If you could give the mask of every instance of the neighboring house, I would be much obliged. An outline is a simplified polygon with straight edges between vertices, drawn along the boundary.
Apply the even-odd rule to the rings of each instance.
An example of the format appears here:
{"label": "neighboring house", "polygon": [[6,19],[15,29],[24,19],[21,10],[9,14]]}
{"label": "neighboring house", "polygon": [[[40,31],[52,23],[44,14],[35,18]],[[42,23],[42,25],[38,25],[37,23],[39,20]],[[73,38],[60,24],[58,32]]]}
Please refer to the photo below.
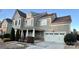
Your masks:
{"label": "neighboring house", "polygon": [[2,33],[1,22],[0,20],[0,36]]}
{"label": "neighboring house", "polygon": [[3,34],[8,33],[12,32],[11,31],[12,25],[12,20],[8,18],[7,18],[3,20],[1,26],[1,27]]}
{"label": "neighboring house", "polygon": [[14,15],[13,18],[13,27],[15,30],[16,33],[17,29],[19,29],[21,33],[21,37],[25,37],[30,36],[35,37],[37,39],[44,39],[44,33],[47,32],[62,32],[69,33],[71,29],[70,30],[71,26],[70,28],[71,22],[71,17],[70,16],[58,17],[57,17],[56,13],[49,14],[45,12],[46,13],[40,13],[30,12],[26,14],[19,10],[16,10]]}

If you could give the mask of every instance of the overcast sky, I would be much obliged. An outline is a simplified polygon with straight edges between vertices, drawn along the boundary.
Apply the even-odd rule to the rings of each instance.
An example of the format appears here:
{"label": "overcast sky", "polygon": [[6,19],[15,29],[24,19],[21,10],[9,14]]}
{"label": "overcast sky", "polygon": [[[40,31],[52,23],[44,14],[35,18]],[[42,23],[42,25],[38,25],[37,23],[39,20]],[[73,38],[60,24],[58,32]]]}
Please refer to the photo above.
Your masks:
{"label": "overcast sky", "polygon": [[[57,13],[58,18],[59,17],[64,16],[71,15],[72,19],[71,29],[75,28],[75,29],[79,30],[79,9],[22,9],[20,10],[26,13],[31,11],[40,13],[44,12],[53,13]],[[2,20],[6,18],[12,18],[14,14],[15,10],[16,9],[1,9],[0,12],[0,20]]]}

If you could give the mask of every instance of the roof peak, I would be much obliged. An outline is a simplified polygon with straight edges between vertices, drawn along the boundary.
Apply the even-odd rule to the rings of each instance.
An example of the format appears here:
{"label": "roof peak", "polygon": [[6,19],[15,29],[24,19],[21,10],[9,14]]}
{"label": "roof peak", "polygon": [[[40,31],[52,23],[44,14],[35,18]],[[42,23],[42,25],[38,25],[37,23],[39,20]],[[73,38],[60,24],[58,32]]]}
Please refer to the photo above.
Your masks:
{"label": "roof peak", "polygon": [[3,21],[5,20],[8,22],[12,22],[12,19],[8,18],[7,18],[3,19],[3,20],[1,23],[5,22]]}
{"label": "roof peak", "polygon": [[15,10],[19,13],[20,17],[21,16],[25,18],[26,18],[26,14],[20,10],[18,9]]}

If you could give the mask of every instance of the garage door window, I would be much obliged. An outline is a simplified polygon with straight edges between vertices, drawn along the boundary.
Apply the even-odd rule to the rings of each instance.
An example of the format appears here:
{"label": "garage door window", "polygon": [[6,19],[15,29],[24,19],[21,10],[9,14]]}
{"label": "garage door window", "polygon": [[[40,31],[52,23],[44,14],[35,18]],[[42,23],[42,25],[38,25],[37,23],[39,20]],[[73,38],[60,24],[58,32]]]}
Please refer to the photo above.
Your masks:
{"label": "garage door window", "polygon": [[47,35],[50,33],[45,33]]}
{"label": "garage door window", "polygon": [[50,33],[50,35],[53,35],[53,33]]}
{"label": "garage door window", "polygon": [[64,33],[60,33],[60,35],[64,35]]}
{"label": "garage door window", "polygon": [[54,35],[58,35],[58,33],[54,33]]}

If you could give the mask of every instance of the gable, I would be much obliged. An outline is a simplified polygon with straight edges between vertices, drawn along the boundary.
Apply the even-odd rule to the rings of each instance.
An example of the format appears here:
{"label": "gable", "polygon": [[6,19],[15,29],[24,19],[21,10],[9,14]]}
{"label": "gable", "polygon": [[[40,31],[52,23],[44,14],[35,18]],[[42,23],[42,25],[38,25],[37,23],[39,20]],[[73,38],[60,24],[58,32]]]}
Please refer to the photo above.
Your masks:
{"label": "gable", "polygon": [[13,17],[13,20],[17,20],[15,19],[20,18],[20,16],[18,12],[16,10],[15,13]]}
{"label": "gable", "polygon": [[20,16],[26,18],[26,14],[23,12],[17,9],[16,11],[18,12]]}
{"label": "gable", "polygon": [[3,20],[2,25],[3,28],[4,26],[7,27],[8,23],[6,20]]}

